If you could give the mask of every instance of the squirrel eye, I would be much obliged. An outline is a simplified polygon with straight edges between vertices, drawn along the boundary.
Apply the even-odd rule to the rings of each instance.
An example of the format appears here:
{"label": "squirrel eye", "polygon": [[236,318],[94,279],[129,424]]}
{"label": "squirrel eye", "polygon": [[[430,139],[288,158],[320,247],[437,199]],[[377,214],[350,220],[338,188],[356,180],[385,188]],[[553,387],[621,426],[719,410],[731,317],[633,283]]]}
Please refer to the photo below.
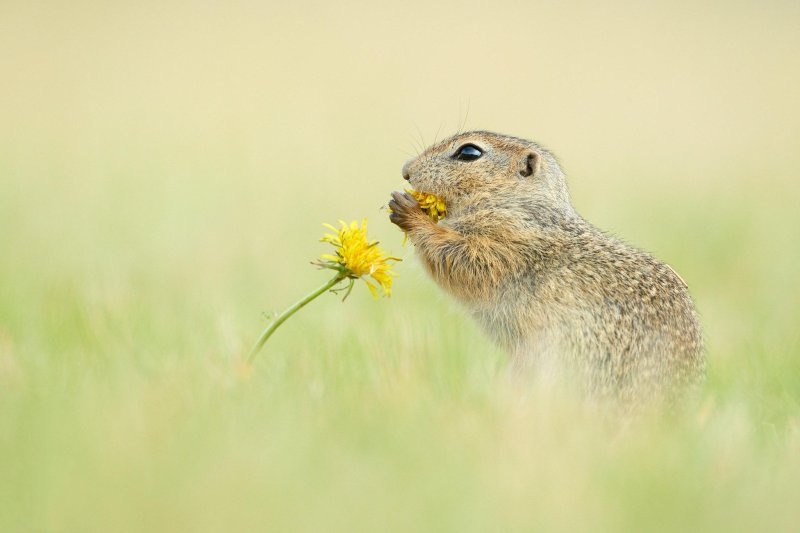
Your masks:
{"label": "squirrel eye", "polygon": [[457,160],[464,161],[473,161],[479,158],[483,155],[483,151],[475,145],[467,144],[460,147],[454,155],[453,158]]}

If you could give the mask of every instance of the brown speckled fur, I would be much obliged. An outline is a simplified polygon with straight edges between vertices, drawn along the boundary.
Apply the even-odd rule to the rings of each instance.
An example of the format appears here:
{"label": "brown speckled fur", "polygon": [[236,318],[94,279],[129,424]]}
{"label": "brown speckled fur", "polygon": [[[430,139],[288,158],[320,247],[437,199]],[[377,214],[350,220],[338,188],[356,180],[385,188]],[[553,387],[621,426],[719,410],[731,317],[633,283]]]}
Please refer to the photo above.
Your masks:
{"label": "brown speckled fur", "polygon": [[[391,220],[407,233],[426,269],[437,283],[465,305],[485,331],[511,354],[514,366],[544,373],[569,370],[591,394],[634,400],[643,397],[672,397],[704,375],[704,351],[698,317],[685,283],[671,268],[648,255],[601,232],[578,215],[572,207],[564,175],[553,155],[533,142],[488,132],[470,132],[457,135],[434,145],[405,165],[402,172],[416,190],[437,194],[448,204],[448,218],[435,225],[420,209],[416,201],[404,193],[393,192]],[[478,146],[485,154],[475,161],[458,161],[452,157],[459,147],[469,143]]]}

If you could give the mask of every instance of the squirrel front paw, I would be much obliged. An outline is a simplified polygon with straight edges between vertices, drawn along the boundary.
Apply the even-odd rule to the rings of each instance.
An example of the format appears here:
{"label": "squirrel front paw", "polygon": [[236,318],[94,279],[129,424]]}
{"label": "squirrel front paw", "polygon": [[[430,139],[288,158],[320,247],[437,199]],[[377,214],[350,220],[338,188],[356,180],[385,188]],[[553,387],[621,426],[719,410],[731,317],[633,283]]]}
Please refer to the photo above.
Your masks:
{"label": "squirrel front paw", "polygon": [[416,225],[427,223],[431,223],[429,218],[422,210],[418,202],[408,194],[396,191],[392,193],[392,199],[388,205],[391,212],[389,216],[391,222],[400,227],[403,231],[408,232]]}

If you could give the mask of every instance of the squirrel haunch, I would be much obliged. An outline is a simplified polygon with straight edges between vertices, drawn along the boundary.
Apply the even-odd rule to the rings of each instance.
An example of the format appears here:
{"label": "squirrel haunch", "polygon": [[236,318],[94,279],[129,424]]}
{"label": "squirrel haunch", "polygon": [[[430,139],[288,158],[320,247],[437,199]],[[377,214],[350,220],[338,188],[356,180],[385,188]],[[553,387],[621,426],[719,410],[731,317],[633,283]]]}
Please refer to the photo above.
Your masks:
{"label": "squirrel haunch", "polygon": [[642,395],[670,396],[703,377],[705,363],[702,336],[697,314],[685,283],[669,266],[595,228],[576,213],[571,203],[564,174],[554,156],[536,143],[494,133],[478,131],[459,134],[427,148],[421,155],[405,164],[402,174],[416,190],[437,195],[447,203],[448,218],[435,225],[414,200],[405,193],[393,192],[390,220],[406,232],[427,271],[438,284],[464,304],[486,332],[510,353],[515,366],[540,369],[567,368],[584,377],[581,384],[595,393],[633,399]]}

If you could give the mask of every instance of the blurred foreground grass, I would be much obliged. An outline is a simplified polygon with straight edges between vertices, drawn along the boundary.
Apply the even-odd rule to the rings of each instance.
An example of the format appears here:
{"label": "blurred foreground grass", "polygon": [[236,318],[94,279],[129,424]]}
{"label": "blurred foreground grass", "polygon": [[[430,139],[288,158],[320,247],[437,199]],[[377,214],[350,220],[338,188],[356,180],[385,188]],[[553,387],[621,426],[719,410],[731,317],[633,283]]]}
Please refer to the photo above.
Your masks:
{"label": "blurred foreground grass", "polygon": [[[800,522],[800,287],[800,216],[797,212],[800,124],[797,11],[792,4],[683,5],[541,6],[498,3],[475,18],[459,6],[289,6],[171,2],[133,8],[127,4],[5,4],[0,22],[0,63],[9,75],[0,93],[0,531],[450,530],[793,531]],[[440,138],[458,127],[469,101],[471,126],[536,138],[553,148],[567,168],[577,207],[588,219],[669,261],[690,284],[708,336],[709,378],[698,407],[683,417],[655,417],[623,429],[567,397],[551,396],[508,381],[504,359],[424,276],[379,207],[400,184],[399,167],[413,152],[415,122],[430,139],[442,122]],[[293,318],[271,340],[248,376],[240,361],[264,324],[261,313],[279,310],[326,279],[306,263],[320,254],[321,222],[363,217],[388,251],[404,256],[392,300],[373,301],[361,286],[345,305],[327,295]]]}

